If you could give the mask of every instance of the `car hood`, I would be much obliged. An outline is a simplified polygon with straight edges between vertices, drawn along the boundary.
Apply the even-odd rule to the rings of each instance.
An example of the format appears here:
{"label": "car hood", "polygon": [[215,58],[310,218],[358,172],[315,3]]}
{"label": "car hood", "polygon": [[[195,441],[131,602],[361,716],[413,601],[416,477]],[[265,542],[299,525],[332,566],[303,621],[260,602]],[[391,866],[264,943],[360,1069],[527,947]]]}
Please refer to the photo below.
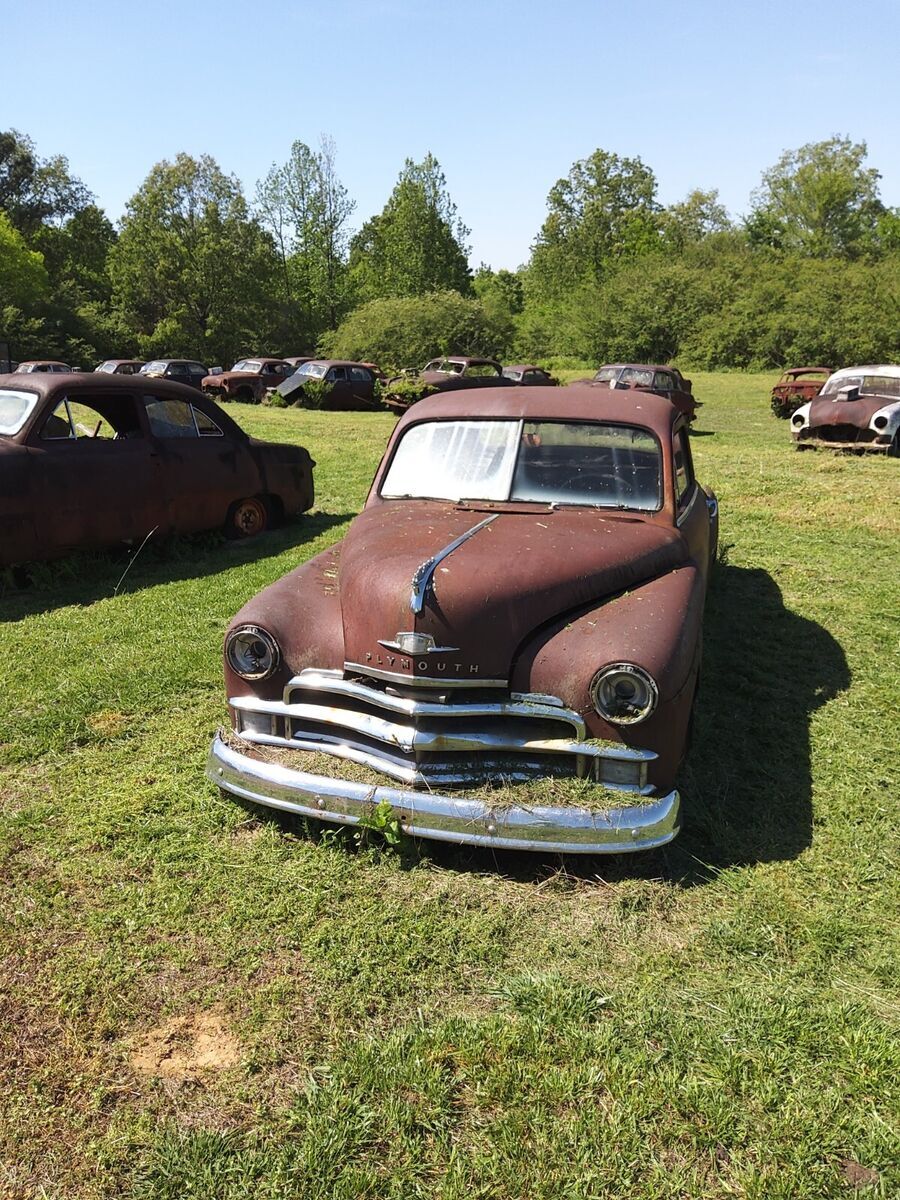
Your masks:
{"label": "car hood", "polygon": [[[639,515],[579,508],[461,506],[448,502],[376,503],[355,519],[342,546],[339,585],[346,661],[372,673],[382,672],[423,680],[507,681],[520,643],[537,628],[563,614],[670,571],[687,559],[686,545],[678,531]],[[423,564],[490,518],[437,564],[420,613],[411,610],[412,581]],[[412,653],[403,633],[427,634],[437,649]]]}
{"label": "car hood", "polygon": [[203,384],[210,384],[261,378],[262,373],[258,372],[232,371],[228,371],[215,374],[206,375],[203,379]]}
{"label": "car hood", "polygon": [[826,397],[817,397],[810,402],[808,423],[810,427],[848,425],[866,429],[875,413],[891,403],[896,397],[863,396],[855,400],[832,400]]}

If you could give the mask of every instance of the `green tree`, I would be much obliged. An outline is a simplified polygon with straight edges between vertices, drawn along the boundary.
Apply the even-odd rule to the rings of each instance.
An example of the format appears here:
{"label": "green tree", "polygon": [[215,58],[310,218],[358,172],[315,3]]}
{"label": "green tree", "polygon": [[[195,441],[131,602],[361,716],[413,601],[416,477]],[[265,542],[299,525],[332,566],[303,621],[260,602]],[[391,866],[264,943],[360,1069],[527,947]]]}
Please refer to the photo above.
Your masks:
{"label": "green tree", "polygon": [[323,330],[334,327],[348,307],[346,268],[349,236],[348,222],[356,205],[337,176],[335,146],[330,138],[322,138],[319,151],[314,151],[301,141],[294,141],[287,164],[274,166],[256,188],[256,210],[261,223],[272,235],[280,260],[282,293],[305,348],[311,348]]}
{"label": "green tree", "polygon": [[62,222],[89,204],[92,196],[83,183],[71,174],[67,159],[61,155],[44,160],[38,158],[33,140],[13,129],[0,132],[0,208],[6,212],[13,225],[29,238],[44,224]]}
{"label": "green tree", "polygon": [[0,210],[0,307],[10,306],[23,310],[32,309],[47,297],[49,281],[41,254],[30,249],[22,236],[5,213]]}
{"label": "green tree", "polygon": [[717,190],[694,189],[683,201],[666,207],[660,215],[661,230],[667,246],[679,253],[687,246],[694,244],[711,235],[726,232],[733,228],[726,208],[720,203]]}
{"label": "green tree", "polygon": [[468,228],[461,222],[447,188],[445,177],[436,158],[429,153],[420,164],[408,158],[385,208],[362,227],[351,243],[350,264],[351,277],[357,295],[364,301],[376,298],[422,295],[436,290],[451,289],[467,295],[471,292],[472,284],[468,261]]}
{"label": "green tree", "polygon": [[488,313],[481,302],[452,291],[441,291],[414,297],[373,299],[350,313],[337,330],[325,336],[320,347],[322,353],[331,356],[375,361],[385,370],[391,372],[407,367],[422,367],[428,359],[441,354],[460,354],[503,358],[510,346],[514,328],[509,320]]}
{"label": "green tree", "polygon": [[575,162],[568,175],[555,183],[547,197],[548,214],[534,244],[526,284],[529,294],[539,301],[562,299],[584,284],[599,284],[618,260],[633,258],[658,248],[660,241],[660,207],[656,200],[656,181],[652,170],[638,158],[626,158],[598,149],[589,158]]}
{"label": "green tree", "polygon": [[144,353],[187,355],[228,364],[239,353],[266,348],[275,318],[271,298],[278,263],[272,240],[249,213],[238,180],[224,174],[211,157],[179,154],[174,162],[162,161],[154,166],[141,188],[129,201],[118,241],[109,254],[114,303],[124,318],[136,328]]}
{"label": "green tree", "polygon": [[864,166],[868,151],[865,142],[854,143],[847,137],[835,136],[828,140],[807,144],[796,150],[785,152],[774,166],[763,173],[761,187],[753,194],[753,208],[746,221],[747,234],[754,244],[772,246],[818,258],[837,257],[854,258],[875,246],[878,221],[883,209],[878,196],[879,171]]}

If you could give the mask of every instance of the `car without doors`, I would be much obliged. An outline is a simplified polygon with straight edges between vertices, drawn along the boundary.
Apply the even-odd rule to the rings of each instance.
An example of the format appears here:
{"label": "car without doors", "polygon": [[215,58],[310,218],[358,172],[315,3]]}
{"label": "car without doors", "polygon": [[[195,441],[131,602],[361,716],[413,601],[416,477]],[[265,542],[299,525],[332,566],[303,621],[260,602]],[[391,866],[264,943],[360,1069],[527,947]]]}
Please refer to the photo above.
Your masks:
{"label": "car without doors", "polygon": [[718,521],[716,498],[694,478],[686,418],[656,395],[601,394],[587,387],[471,391],[425,398],[398,421],[365,503],[344,540],[263,590],[236,615],[225,637],[224,668],[231,729],[216,736],[208,763],[208,778],[238,797],[327,821],[349,824],[369,820],[374,805],[412,836],[501,848],[613,853],[657,847],[677,835],[680,822],[675,776],[687,744],[700,664],[702,618],[708,573],[716,552]]}
{"label": "car without doors", "polygon": [[791,436],[798,449],[820,447],[843,451],[881,453],[900,458],[900,364],[880,364],[845,368],[832,374],[816,397],[802,405],[791,415]]}
{"label": "car without doors", "polygon": [[57,557],[75,550],[139,541],[150,534],[187,533],[224,526],[233,536],[248,536],[262,531],[282,516],[307,510],[313,502],[312,459],[303,447],[259,442],[248,437],[222,410],[198,392],[160,379],[93,374],[0,376],[0,521],[5,532],[0,544],[0,565]]}
{"label": "car without doors", "polygon": [[832,368],[817,366],[791,368],[784,371],[777,383],[773,386],[771,394],[771,409],[776,416],[785,418],[790,417],[799,406],[817,395],[826,381],[832,373]]}
{"label": "car without doors", "polygon": [[219,401],[236,401],[250,403],[260,403],[268,390],[274,389],[292,373],[293,369],[286,360],[263,357],[242,359],[235,363],[231,370],[205,376],[201,385],[204,393]]}

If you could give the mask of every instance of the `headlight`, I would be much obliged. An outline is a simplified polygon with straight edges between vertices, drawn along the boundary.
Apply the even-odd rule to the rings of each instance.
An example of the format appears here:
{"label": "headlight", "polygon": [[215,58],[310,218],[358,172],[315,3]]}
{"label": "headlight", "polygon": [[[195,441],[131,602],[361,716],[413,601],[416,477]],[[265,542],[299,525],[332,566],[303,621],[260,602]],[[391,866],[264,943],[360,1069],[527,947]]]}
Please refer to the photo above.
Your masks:
{"label": "headlight", "polygon": [[874,427],[880,430],[885,429],[888,423],[888,419],[886,415],[876,415],[873,420]]}
{"label": "headlight", "polygon": [[627,663],[616,663],[603,668],[595,675],[590,688],[591,698],[595,709],[600,716],[615,724],[631,724],[640,722],[649,717],[654,710],[658,700],[658,689],[652,677],[640,667]]}
{"label": "headlight", "polygon": [[232,630],[226,638],[225,652],[228,663],[237,674],[248,680],[260,680],[270,677],[280,665],[280,650],[276,641],[268,632],[254,625],[245,625]]}
{"label": "headlight", "polygon": [[796,427],[801,427],[804,423],[804,418],[802,414],[797,413],[792,416],[792,424]]}

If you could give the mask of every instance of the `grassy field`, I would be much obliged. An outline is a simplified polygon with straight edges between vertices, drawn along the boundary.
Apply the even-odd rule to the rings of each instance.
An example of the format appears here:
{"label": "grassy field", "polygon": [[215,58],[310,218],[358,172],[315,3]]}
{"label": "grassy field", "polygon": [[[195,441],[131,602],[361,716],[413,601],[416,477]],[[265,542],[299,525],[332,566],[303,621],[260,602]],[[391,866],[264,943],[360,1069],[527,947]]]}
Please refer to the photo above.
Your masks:
{"label": "grassy field", "polygon": [[341,536],[360,503],[393,421],[390,416],[230,409],[253,433],[305,443],[318,461],[316,512],[254,543],[229,543],[212,534],[145,550],[114,596],[127,556],[83,556],[41,570],[31,588],[0,593],[0,1192],[4,1200],[466,1197],[808,1198],[900,1195],[900,1048],[897,713],[900,709],[900,462],[792,452],[786,426],[768,413],[769,376],[696,376],[702,407],[694,447],[698,475],[720,495],[723,553],[708,596],[703,684],[693,751],[681,774],[687,828],[666,852],[635,858],[560,861],[423,847],[396,853],[265,817],[222,796],[202,777],[208,741],[223,716],[219,647],[226,620],[255,591]]}

